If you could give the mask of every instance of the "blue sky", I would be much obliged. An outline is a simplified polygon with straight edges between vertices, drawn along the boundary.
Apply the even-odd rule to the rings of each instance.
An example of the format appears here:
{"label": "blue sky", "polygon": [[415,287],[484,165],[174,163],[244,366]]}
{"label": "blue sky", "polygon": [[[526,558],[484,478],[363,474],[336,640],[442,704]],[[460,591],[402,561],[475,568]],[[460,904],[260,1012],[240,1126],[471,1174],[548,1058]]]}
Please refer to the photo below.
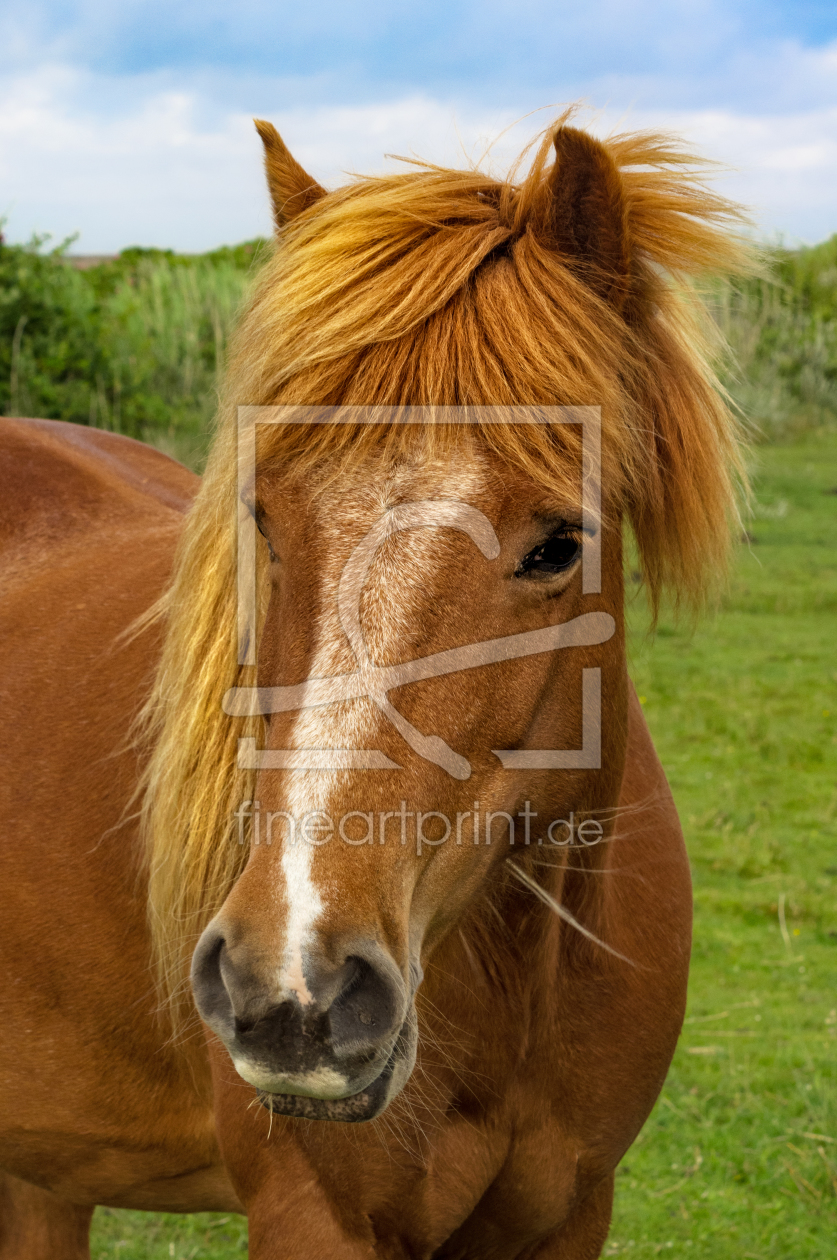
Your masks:
{"label": "blue sky", "polygon": [[[761,233],[814,242],[837,230],[837,3],[703,0],[586,0],[438,0],[353,3],[190,0],[28,3],[7,1],[0,11],[0,207],[10,239],[26,239],[32,231],[81,232],[76,250],[104,253],[136,241],[196,250],[269,230],[251,116],[272,117],[299,158],[324,182],[339,182],[345,170],[381,169],[386,151],[413,152],[446,162],[479,155],[489,140],[529,112],[583,98],[596,131],[649,125],[678,130],[703,152],[737,169],[722,178],[721,188],[753,206]],[[491,157],[498,170],[551,115],[548,109],[520,123],[499,142]]]}

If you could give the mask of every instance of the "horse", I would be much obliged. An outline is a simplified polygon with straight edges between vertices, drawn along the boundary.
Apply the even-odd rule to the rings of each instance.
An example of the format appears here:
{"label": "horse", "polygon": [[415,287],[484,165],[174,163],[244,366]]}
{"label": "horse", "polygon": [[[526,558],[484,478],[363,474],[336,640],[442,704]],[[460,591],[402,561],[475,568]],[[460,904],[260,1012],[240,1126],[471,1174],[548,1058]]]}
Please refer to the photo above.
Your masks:
{"label": "horse", "polygon": [[2,419],[2,439],[2,1027],[0,1258],[80,1260],[95,1204],[173,1212],[245,1212],[253,1258],[585,1260],[599,1255],[608,1234],[616,1171],[662,1088],[684,1017],[691,934],[690,874],[677,814],[626,667],[622,532],[630,528],[653,612],[664,591],[697,605],[725,565],[740,473],[736,426],[718,386],[693,280],[749,266],[737,208],[713,193],[677,142],[648,133],[597,139],[562,115],[507,178],[420,163],[327,192],[296,162],[270,123],[259,122],[277,236],[239,324],[204,478],[128,437],[51,420]]}

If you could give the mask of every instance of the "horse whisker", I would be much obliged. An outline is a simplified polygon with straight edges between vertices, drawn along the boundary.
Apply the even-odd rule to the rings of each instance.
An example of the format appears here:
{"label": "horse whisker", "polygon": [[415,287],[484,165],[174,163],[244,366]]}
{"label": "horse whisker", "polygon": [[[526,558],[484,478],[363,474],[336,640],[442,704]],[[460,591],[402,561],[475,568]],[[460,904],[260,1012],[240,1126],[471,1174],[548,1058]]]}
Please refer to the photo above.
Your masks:
{"label": "horse whisker", "polygon": [[560,918],[586,938],[610,954],[633,967],[637,966],[636,962],[613,948],[599,938],[582,924],[559,902],[554,898],[523,870],[510,859],[506,859],[507,863],[517,878]]}

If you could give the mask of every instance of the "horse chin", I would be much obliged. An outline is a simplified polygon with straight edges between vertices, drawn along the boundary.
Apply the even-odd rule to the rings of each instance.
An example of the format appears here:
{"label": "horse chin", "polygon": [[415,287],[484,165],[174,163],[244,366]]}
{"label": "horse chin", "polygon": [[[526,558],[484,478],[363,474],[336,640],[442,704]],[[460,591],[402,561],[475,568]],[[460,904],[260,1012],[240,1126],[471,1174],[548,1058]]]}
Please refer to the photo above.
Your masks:
{"label": "horse chin", "polygon": [[414,1011],[402,1027],[391,1054],[379,1076],[356,1094],[340,1098],[321,1098],[304,1095],[272,1093],[262,1090],[257,1091],[258,1101],[273,1114],[308,1120],[323,1120],[347,1123],[356,1123],[372,1120],[381,1114],[406,1085],[415,1064],[417,1041],[417,1023]]}

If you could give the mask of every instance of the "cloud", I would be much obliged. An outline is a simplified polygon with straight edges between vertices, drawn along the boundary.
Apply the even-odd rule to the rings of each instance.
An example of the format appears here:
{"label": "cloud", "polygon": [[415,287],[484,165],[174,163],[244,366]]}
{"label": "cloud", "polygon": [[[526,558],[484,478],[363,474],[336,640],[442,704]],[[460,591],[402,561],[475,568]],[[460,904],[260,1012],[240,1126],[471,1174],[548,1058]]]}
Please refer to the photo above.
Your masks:
{"label": "cloud", "polygon": [[252,115],[272,118],[302,162],[324,183],[339,183],[345,170],[379,171],[385,152],[410,153],[454,165],[476,156],[512,122],[551,102],[556,108],[536,113],[499,139],[491,159],[499,172],[561,103],[581,98],[604,111],[593,117],[599,130],[651,126],[682,132],[692,144],[738,169],[719,178],[723,190],[754,208],[762,233],[815,242],[837,229],[837,42],[809,45],[837,33],[837,7],[770,0],[598,0],[589,6],[541,0],[370,0],[363,10],[332,0],[306,5],[247,0],[232,8],[225,0],[128,0],[119,6],[99,0],[34,2],[0,18],[0,210],[10,239],[26,239],[32,231],[81,232],[78,250],[110,252],[136,241],[196,251],[270,230]]}
{"label": "cloud", "polygon": [[0,64],[10,72],[32,71],[46,64],[65,64],[106,77],[167,73],[183,77],[209,70],[239,78],[295,79],[298,90],[314,87],[317,103],[368,103],[422,92],[440,99],[477,98],[510,108],[532,93],[538,102],[593,92],[601,102],[600,88],[618,81],[642,107],[717,108],[768,111],[782,94],[787,109],[813,108],[835,89],[815,74],[795,75],[791,66],[837,37],[837,7],[812,0],[591,0],[437,0],[315,0],[306,4],[278,0],[119,0],[28,0],[27,4],[8,5],[0,19]]}
{"label": "cloud", "polygon": [[[636,111],[622,115],[617,124],[628,129],[660,128],[680,134],[695,150],[724,164],[727,170],[719,169],[714,182],[719,192],[747,206],[761,236],[768,238],[784,237],[788,244],[817,242],[837,231],[837,105],[829,108],[788,115],[750,115],[716,110],[694,111]],[[618,121],[606,113],[603,119],[612,124]]]}
{"label": "cloud", "polygon": [[[15,77],[0,94],[0,215],[5,215],[8,239],[25,240],[34,232],[49,232],[57,240],[80,231],[76,252],[115,252],[132,242],[196,251],[270,232],[270,217],[262,173],[261,147],[249,112],[221,112],[198,92],[161,88],[152,82],[133,101],[123,86],[59,67]],[[503,123],[494,113],[459,111],[426,97],[413,96],[373,105],[259,110],[279,125],[300,161],[328,185],[345,182],[347,172],[370,173],[392,165],[383,155],[393,151],[461,164],[466,159],[463,142],[478,156]]]}
{"label": "cloud", "polygon": [[196,126],[194,95],[182,91],[150,91],[115,115],[79,104],[80,87],[91,87],[78,72],[56,67],[13,78],[0,97],[0,214],[6,215],[9,239],[25,239],[33,232],[50,232],[58,239],[80,231],[79,251],[112,253],[133,242],[198,250],[265,231],[268,222],[260,183],[257,147],[243,118],[232,115],[210,130]]}

